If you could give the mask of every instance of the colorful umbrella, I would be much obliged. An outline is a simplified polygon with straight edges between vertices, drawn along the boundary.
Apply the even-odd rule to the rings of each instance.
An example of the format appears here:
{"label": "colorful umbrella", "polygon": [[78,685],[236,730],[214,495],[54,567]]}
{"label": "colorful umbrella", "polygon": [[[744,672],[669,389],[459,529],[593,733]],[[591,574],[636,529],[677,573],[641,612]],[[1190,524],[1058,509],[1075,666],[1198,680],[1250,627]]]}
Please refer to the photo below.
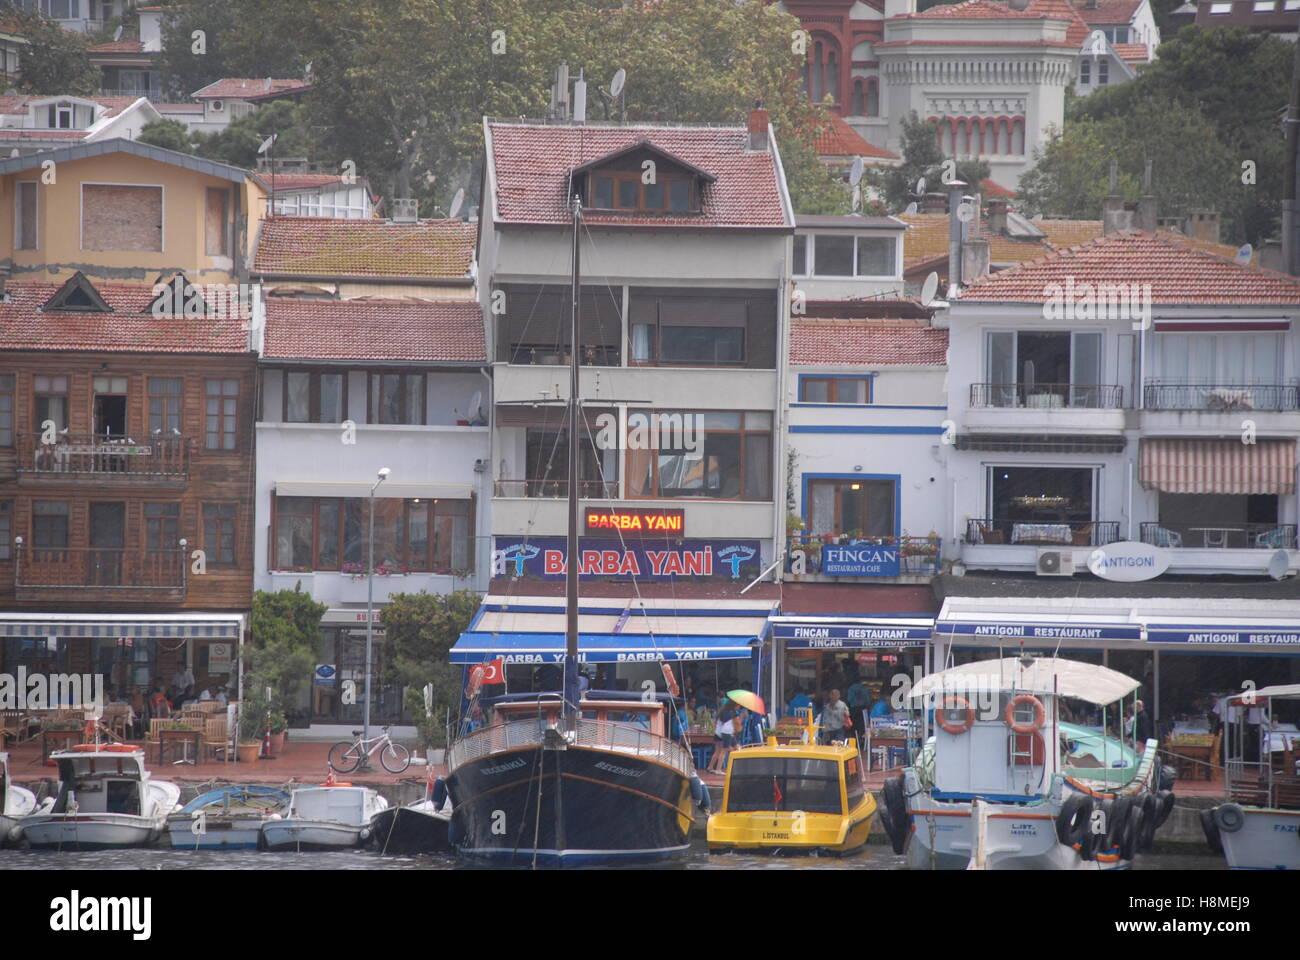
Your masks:
{"label": "colorful umbrella", "polygon": [[762,715],[766,714],[765,703],[761,697],[750,691],[742,689],[728,691],[727,697],[741,706]]}

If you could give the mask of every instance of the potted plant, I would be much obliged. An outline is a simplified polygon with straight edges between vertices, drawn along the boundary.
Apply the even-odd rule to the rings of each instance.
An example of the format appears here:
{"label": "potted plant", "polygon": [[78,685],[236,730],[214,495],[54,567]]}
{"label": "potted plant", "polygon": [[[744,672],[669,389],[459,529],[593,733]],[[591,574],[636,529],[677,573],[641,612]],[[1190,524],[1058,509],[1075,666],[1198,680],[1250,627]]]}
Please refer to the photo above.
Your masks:
{"label": "potted plant", "polygon": [[270,717],[271,743],[271,754],[277,756],[282,754],[287,733],[288,723],[284,712],[273,710]]}
{"label": "potted plant", "polygon": [[939,542],[937,533],[931,530],[927,538],[911,537],[905,534],[900,549],[900,554],[903,559],[904,570],[908,572],[923,572],[933,567],[939,552]]}

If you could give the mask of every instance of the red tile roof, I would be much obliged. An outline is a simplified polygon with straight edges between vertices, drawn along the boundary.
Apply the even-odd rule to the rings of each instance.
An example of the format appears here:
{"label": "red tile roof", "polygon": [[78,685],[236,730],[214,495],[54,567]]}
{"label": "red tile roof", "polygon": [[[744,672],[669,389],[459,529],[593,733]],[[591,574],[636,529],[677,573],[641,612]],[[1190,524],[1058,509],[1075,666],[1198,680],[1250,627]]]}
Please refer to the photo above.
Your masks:
{"label": "red tile roof", "polygon": [[569,170],[644,140],[717,177],[703,189],[702,213],[693,215],[664,215],[590,211],[584,214],[585,223],[596,225],[645,226],[674,228],[715,227],[783,227],[786,222],[772,153],[748,150],[748,134],[745,126],[560,126],[525,122],[489,121],[490,146],[496,185],[496,217],[500,222],[534,224],[567,224],[570,220],[564,201]]}
{"label": "red tile roof", "polygon": [[282,78],[223,78],[196,91],[191,95],[196,99],[232,99],[255,100],[301,92],[308,90],[313,86],[310,81],[300,79]]}
{"label": "red tile roof", "polygon": [[1068,0],[1033,0],[1026,9],[1027,12],[1041,16],[1047,19],[1064,20],[1069,24],[1066,35],[1066,40],[1073,45],[1080,46],[1090,36],[1090,30],[1077,11]]}
{"label": "red tile roof", "polygon": [[339,300],[268,296],[264,354],[269,359],[398,360],[428,363],[486,363],[486,352],[481,308],[476,300],[432,301],[380,299]]}
{"label": "red tile roof", "polygon": [[[343,174],[289,173],[277,172],[274,176],[274,183],[276,191],[298,190],[337,184],[343,182]],[[269,191],[272,183],[272,175],[268,172],[250,171],[251,175]]]}
{"label": "red tile roof", "polygon": [[928,19],[986,19],[1033,18],[1039,15],[1023,10],[1017,10],[1005,4],[986,0],[964,0],[964,2],[938,5],[918,13],[901,15],[905,17]]}
{"label": "red tile roof", "polygon": [[1119,43],[1112,46],[1115,51],[1124,61],[1148,62],[1150,58],[1147,45],[1142,43]]}
{"label": "red tile roof", "polygon": [[875,319],[814,319],[805,317],[795,320],[792,325],[790,363],[808,365],[844,365],[867,366],[896,365],[941,365],[946,363],[948,331],[930,327],[927,320]]}
{"label": "red tile roof", "polygon": [[152,105],[162,114],[177,113],[193,113],[202,114],[205,108],[203,104],[197,103],[162,103],[156,102]]}
{"label": "red tile roof", "polygon": [[1075,5],[1080,16],[1088,25],[1099,24],[1126,24],[1130,22],[1134,14],[1141,5],[1142,0],[1099,0],[1095,7],[1089,7],[1081,3]]}
{"label": "red tile roof", "polygon": [[832,114],[829,122],[818,136],[816,149],[819,156],[838,157],[857,157],[897,160],[901,159],[897,154],[874,145],[867,141],[842,118]]}
{"label": "red tile roof", "polygon": [[1018,195],[1014,191],[1004,187],[990,179],[983,179],[980,185],[987,198],[1014,198]]}
{"label": "red tile roof", "polygon": [[91,54],[104,53],[141,53],[145,52],[143,43],[138,40],[125,40],[111,41],[93,45],[88,48],[87,52]]}
{"label": "red tile roof", "polygon": [[279,216],[262,219],[257,240],[254,273],[326,278],[345,277],[457,279],[467,276],[475,249],[477,225],[458,220],[424,220],[417,224],[395,224],[388,220]]}
{"label": "red tile roof", "polygon": [[247,352],[247,333],[240,318],[196,317],[188,318],[180,316],[156,318],[146,310],[156,297],[150,284],[94,283],[96,290],[113,309],[114,313],[41,312],[41,308],[63,285],[59,283],[17,281],[6,284],[7,301],[0,304],[0,350],[85,351],[163,353],[226,354]]}
{"label": "red tile roof", "polygon": [[1256,266],[1236,264],[1233,260],[1212,254],[1170,237],[1130,231],[1113,234],[1027,262],[976,280],[963,291],[962,301],[983,302],[1043,303],[1053,295],[1048,285],[1064,285],[1069,277],[1076,284],[1150,284],[1153,304],[1300,305],[1300,279]]}

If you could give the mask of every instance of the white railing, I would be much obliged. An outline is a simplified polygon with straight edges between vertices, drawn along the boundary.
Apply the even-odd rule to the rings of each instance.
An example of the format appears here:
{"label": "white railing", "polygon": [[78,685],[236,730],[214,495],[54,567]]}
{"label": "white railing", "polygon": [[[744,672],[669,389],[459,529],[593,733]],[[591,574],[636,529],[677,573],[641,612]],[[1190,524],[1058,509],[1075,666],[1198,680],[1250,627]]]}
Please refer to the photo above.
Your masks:
{"label": "white railing", "polygon": [[[690,754],[675,742],[630,724],[584,719],[579,719],[573,736],[561,734],[566,741],[576,746],[607,749],[619,753],[666,764],[684,776],[693,776],[694,768]],[[545,740],[547,724],[539,718],[529,718],[481,728],[458,740],[448,750],[447,758],[449,773],[469,762],[503,751],[527,747],[540,747]]]}

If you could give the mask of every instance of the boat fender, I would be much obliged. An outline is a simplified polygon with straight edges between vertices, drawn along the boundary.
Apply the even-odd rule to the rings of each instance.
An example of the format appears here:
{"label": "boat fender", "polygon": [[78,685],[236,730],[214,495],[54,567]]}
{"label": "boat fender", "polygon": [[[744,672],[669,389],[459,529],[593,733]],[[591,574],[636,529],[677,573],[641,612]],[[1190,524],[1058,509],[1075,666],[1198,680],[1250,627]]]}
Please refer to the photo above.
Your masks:
{"label": "boat fender", "polygon": [[[1044,706],[1038,698],[1031,694],[1018,694],[1011,698],[1004,712],[1004,720],[1007,726],[1015,733],[1026,734],[1037,732],[1043,727],[1046,717]],[[1034,720],[1029,724],[1016,723],[1015,714],[1017,707],[1027,705],[1034,707]]]}
{"label": "boat fender", "polygon": [[365,827],[360,830],[359,837],[361,841],[365,841],[369,839],[371,835],[371,831],[369,827]]}
{"label": "boat fender", "polygon": [[1132,799],[1127,796],[1119,796],[1113,800],[1103,801],[1103,809],[1107,811],[1106,816],[1106,842],[1109,848],[1121,847],[1133,803]]}
{"label": "boat fender", "polygon": [[1142,817],[1141,829],[1137,836],[1137,848],[1141,851],[1146,851],[1150,849],[1154,841],[1155,833],[1159,825],[1160,802],[1154,794],[1147,793],[1143,796],[1141,804],[1143,816]]}
{"label": "boat fender", "polygon": [[1220,805],[1214,809],[1214,820],[1220,831],[1228,833],[1234,833],[1240,830],[1244,824],[1244,814],[1241,807],[1235,803],[1229,802]]}
{"label": "boat fender", "polygon": [[443,808],[447,799],[448,794],[446,782],[443,778],[439,777],[433,783],[431,790],[431,799],[434,805],[435,812],[440,812]]}
{"label": "boat fender", "polygon": [[[943,699],[938,713],[939,725],[945,732],[954,735],[962,735],[972,727],[974,720],[974,709],[966,699],[959,696],[948,696]],[[965,710],[964,723],[953,723],[948,720],[946,713],[951,710]]]}
{"label": "boat fender", "polygon": [[1157,820],[1157,827],[1162,826],[1172,813],[1175,803],[1175,796],[1171,790],[1160,790],[1156,795],[1160,805]]}
{"label": "boat fender", "polygon": [[1145,827],[1146,820],[1144,807],[1139,803],[1135,803],[1131,808],[1120,849],[1120,859],[1131,861],[1140,846],[1139,839]]}
{"label": "boat fender", "polygon": [[885,781],[882,791],[884,805],[889,812],[890,840],[894,853],[902,855],[905,851],[910,820],[907,810],[905,785],[903,775]]}
{"label": "boat fender", "polygon": [[1091,797],[1083,794],[1072,794],[1065,802],[1056,820],[1057,838],[1062,844],[1071,845],[1078,842],[1078,837],[1087,838],[1093,804]]}
{"label": "boat fender", "polygon": [[705,812],[709,812],[711,808],[711,798],[707,787],[697,775],[691,778],[691,792],[693,801],[699,809]]}
{"label": "boat fender", "polygon": [[1207,843],[1213,853],[1223,855],[1223,850],[1220,832],[1214,816],[1214,810],[1206,808],[1199,811],[1199,817]]}

